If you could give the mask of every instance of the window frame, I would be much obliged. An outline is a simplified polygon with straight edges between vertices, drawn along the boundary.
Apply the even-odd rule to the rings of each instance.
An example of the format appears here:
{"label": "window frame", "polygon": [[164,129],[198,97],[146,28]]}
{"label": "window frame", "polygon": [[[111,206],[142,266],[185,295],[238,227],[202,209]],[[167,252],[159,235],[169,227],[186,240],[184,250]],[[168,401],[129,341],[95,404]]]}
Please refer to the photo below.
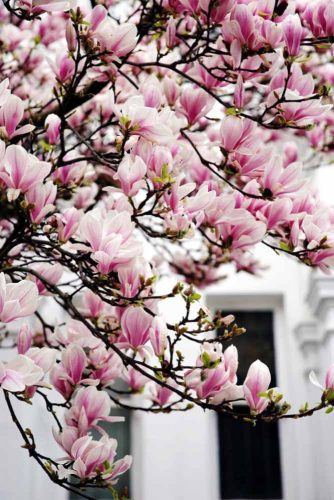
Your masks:
{"label": "window frame", "polygon": [[[252,293],[210,292],[206,294],[206,304],[212,312],[217,310],[234,311],[271,311],[273,315],[273,335],[276,381],[278,387],[283,386],[288,375],[288,368],[284,360],[284,354],[287,348],[287,336],[284,335],[285,326],[284,315],[284,303],[282,294],[264,293]],[[282,500],[286,500],[286,462],[284,458],[287,448],[287,443],[288,435],[283,431],[281,422],[279,420],[278,427],[282,492]],[[218,418],[215,413],[216,431],[216,438],[214,446],[216,459],[213,462],[216,478],[216,483],[220,492],[219,461],[218,430]],[[211,336],[213,339],[217,332],[212,332]],[[241,498],[237,500],[247,500],[249,499]],[[219,500],[223,500],[219,495]]]}

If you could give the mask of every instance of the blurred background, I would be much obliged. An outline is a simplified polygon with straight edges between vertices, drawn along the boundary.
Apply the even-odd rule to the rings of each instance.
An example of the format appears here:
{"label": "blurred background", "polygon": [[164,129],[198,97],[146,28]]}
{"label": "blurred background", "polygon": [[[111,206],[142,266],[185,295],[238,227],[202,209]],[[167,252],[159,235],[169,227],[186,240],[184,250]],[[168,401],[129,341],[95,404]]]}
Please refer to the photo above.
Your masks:
{"label": "blurred background", "polygon": [[[296,421],[285,420],[277,424],[258,424],[255,428],[197,409],[184,413],[157,415],[115,409],[115,413],[126,416],[126,423],[115,423],[106,428],[119,442],[118,457],[130,452],[134,458],[132,470],[119,485],[119,490],[128,484],[132,500],[212,500],[235,499],[334,500],[331,445],[334,437],[334,417],[323,413]],[[206,290],[202,299],[214,312],[218,310],[236,315],[238,324],[247,328],[246,334],[233,340],[240,350],[239,383],[242,383],[250,363],[259,358],[269,366],[272,374],[272,386],[278,386],[296,411],[307,401],[311,404],[320,400],[321,390],[311,385],[308,378],[309,372],[314,370],[322,382],[327,366],[334,361],[334,277],[325,275],[297,263],[293,258],[278,256],[272,251],[260,245],[256,253],[267,268],[259,278],[240,273]],[[21,446],[22,442],[10,418],[7,407],[1,399],[0,424],[2,455],[0,474],[0,500],[72,500],[76,498],[52,483]],[[55,458],[61,458],[63,452],[55,443],[51,433],[51,422],[37,398],[32,406],[21,403],[14,405],[25,427],[33,429],[40,452]],[[334,176],[330,166],[315,171],[313,181],[319,188],[321,198],[330,202]],[[89,493],[99,499],[111,497],[96,491]],[[176,312],[165,310],[169,317]]]}

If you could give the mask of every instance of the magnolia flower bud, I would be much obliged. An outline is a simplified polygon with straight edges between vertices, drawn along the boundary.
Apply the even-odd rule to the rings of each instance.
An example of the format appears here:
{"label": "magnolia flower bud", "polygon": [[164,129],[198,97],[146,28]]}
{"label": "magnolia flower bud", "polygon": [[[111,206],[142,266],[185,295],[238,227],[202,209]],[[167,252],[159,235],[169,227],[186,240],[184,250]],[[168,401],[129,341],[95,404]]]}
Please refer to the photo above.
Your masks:
{"label": "magnolia flower bud", "polygon": [[17,349],[19,354],[25,354],[31,346],[33,334],[32,328],[27,324],[23,324],[18,334],[17,339]]}
{"label": "magnolia flower bud", "polygon": [[269,368],[263,363],[259,360],[252,363],[249,369],[243,386],[245,398],[249,406],[252,411],[258,414],[262,413],[266,408],[269,402],[269,399],[259,396],[259,394],[265,392],[269,387],[271,379]]}
{"label": "magnolia flower bud", "polygon": [[60,117],[54,114],[49,114],[46,119],[45,122],[46,136],[50,144],[54,145],[58,142],[60,135],[60,131],[61,121]]}
{"label": "magnolia flower bud", "polygon": [[152,325],[149,331],[150,340],[155,354],[159,357],[163,355],[167,347],[167,327],[165,322],[162,317],[157,316],[152,320]]}
{"label": "magnolia flower bud", "polygon": [[69,52],[73,52],[76,50],[77,44],[77,35],[71,20],[66,21],[65,35],[67,44]]}

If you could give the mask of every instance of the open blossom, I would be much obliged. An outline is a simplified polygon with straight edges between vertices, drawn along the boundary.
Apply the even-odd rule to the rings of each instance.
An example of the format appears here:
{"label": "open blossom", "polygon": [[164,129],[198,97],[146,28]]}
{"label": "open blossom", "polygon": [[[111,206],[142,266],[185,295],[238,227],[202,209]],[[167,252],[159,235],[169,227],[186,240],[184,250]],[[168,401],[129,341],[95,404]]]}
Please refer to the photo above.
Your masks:
{"label": "open blossom", "polygon": [[44,218],[47,215],[55,209],[54,203],[56,198],[57,192],[57,187],[51,182],[49,181],[44,184],[35,186],[29,189],[25,194],[25,201],[27,202],[31,220],[38,225]]}
{"label": "open blossom", "polygon": [[292,193],[300,189],[305,183],[305,181],[302,176],[302,163],[298,162],[290,163],[287,167],[283,167],[282,158],[275,156],[267,163],[262,180],[262,186],[264,190],[268,191],[271,195],[278,196],[289,193]]}
{"label": "open blossom", "polygon": [[247,248],[262,240],[266,232],[266,226],[263,222],[255,220],[250,213],[242,209],[236,209],[235,214],[232,214],[231,219],[219,224],[217,228],[220,239],[224,242],[226,246],[235,249]]}
{"label": "open blossom", "polygon": [[181,96],[179,101],[180,105],[180,111],[187,119],[189,124],[192,125],[197,122],[200,118],[204,117],[207,113],[212,107],[213,103],[212,98],[204,90],[187,87],[183,92]]}
{"label": "open blossom", "polygon": [[89,363],[91,366],[91,371],[90,378],[94,381],[98,380],[102,387],[107,387],[111,385],[115,380],[121,377],[123,370],[123,365],[122,360],[113,350],[108,350],[102,345],[97,348],[90,351],[88,358],[89,358]]}
{"label": "open blossom", "polygon": [[332,36],[334,33],[334,28],[333,13],[334,5],[333,0],[319,0],[307,3],[306,8],[303,13],[303,19],[305,19],[310,28],[315,37],[328,36]]}
{"label": "open blossom", "polygon": [[[117,270],[122,292],[125,297],[134,297],[138,292],[142,285],[142,281],[153,277],[153,272],[147,261],[143,257],[139,256],[133,259],[127,263],[119,266]],[[149,293],[150,289],[147,287],[141,294],[147,295]]]}
{"label": "open blossom", "polygon": [[128,262],[139,252],[140,244],[135,241],[131,238],[134,227],[128,212],[123,212],[117,213],[113,211],[107,213],[101,224],[98,211],[91,211],[83,216],[80,225],[80,233],[84,240],[88,241],[93,252],[94,259],[98,262],[98,268],[101,273],[107,274],[118,265]]}
{"label": "open blossom", "polygon": [[43,370],[43,374],[45,374],[51,370],[55,364],[56,360],[56,353],[54,349],[46,347],[38,348],[40,347],[31,347],[26,351],[25,355],[33,361],[35,365],[39,367]]}
{"label": "open blossom", "polygon": [[198,367],[187,372],[185,376],[186,385],[191,388],[196,390],[197,398],[206,399],[215,396],[236,383],[236,373],[238,366],[238,354],[235,347],[231,346],[223,353],[221,344],[213,343],[204,343],[201,347],[201,354],[198,358],[196,363]]}
{"label": "open blossom", "polygon": [[251,410],[259,414],[263,412],[266,408],[269,402],[269,399],[258,395],[268,390],[270,384],[271,378],[270,372],[268,367],[263,363],[259,359],[251,364],[249,369],[243,386],[245,398]]}
{"label": "open blossom", "polygon": [[6,283],[6,281],[4,273],[0,273],[0,322],[8,323],[17,319],[31,315],[37,309],[38,293],[38,288],[35,284],[27,280],[23,280],[17,283]]}
{"label": "open blossom", "polygon": [[[117,442],[105,433],[105,424],[123,419],[111,416],[113,402],[154,412],[186,411],[192,404],[229,413],[237,418],[254,421],[280,419],[289,406],[274,399],[269,368],[259,360],[252,363],[244,381],[238,380],[239,357],[236,346],[222,343],[243,331],[231,315],[211,314],[202,303],[196,289],[215,284],[225,277],[223,266],[238,273],[258,274],[265,267],[252,251],[260,241],[326,273],[334,266],[334,210],[322,202],[302,171],[330,161],[334,150],[333,68],[334,0],[171,0],[128,2],[111,0],[11,0],[0,7],[0,55],[2,75],[0,85],[0,251],[4,273],[0,273],[0,328],[6,342],[17,332],[15,359],[0,363],[0,389],[16,393],[12,399],[29,401],[37,391],[56,420],[55,438],[67,456],[60,460],[38,454],[53,480],[66,488],[112,487],[132,463],[128,455],[116,461]],[[323,383],[320,407],[334,403],[334,365],[329,366]],[[7,324],[25,317],[26,323]],[[240,400],[248,404],[241,410]],[[26,438],[35,444],[28,431]]]}
{"label": "open blossom", "polygon": [[33,12],[37,12],[37,13],[45,11],[46,12],[61,11],[65,11],[70,9],[74,4],[74,0],[19,0],[18,5],[23,9]]}
{"label": "open blossom", "polygon": [[120,58],[126,55],[133,50],[137,43],[137,30],[135,24],[131,23],[124,23],[120,25],[115,24],[110,17],[104,17],[103,21],[96,26],[96,19],[95,24],[96,28],[94,32],[94,36],[100,43],[102,48],[105,49]]}
{"label": "open blossom", "polygon": [[331,364],[328,368],[326,372],[325,379],[325,386],[322,386],[319,381],[317,376],[314,371],[311,371],[309,375],[310,382],[314,385],[319,388],[323,391],[327,391],[334,392],[334,364]]}
{"label": "open blossom", "polygon": [[[59,264],[55,264],[41,263],[39,264],[35,264],[30,268],[37,274],[32,274],[28,277],[37,284],[38,291],[39,295],[48,295],[49,292],[46,285],[46,282],[50,284],[50,285],[54,285],[58,283],[63,273],[63,267]],[[41,278],[37,277],[40,276]]]}
{"label": "open blossom", "polygon": [[81,212],[74,207],[66,209],[62,214],[55,214],[52,220],[54,219],[56,224],[59,240],[63,243],[68,241],[73,235],[77,230],[79,226],[81,218]]}
{"label": "open blossom", "polygon": [[132,159],[130,155],[127,155],[122,161],[119,166],[114,178],[119,179],[121,186],[122,190],[126,196],[133,196],[137,194],[139,190],[144,184],[143,179],[145,175],[147,168],[143,160],[138,156]]}
{"label": "open blossom", "polygon": [[86,325],[79,321],[74,319],[69,319],[64,327],[56,327],[53,338],[57,342],[66,346],[73,343],[79,345],[84,348],[84,347],[93,348],[97,347],[101,341],[92,335],[92,334]]}
{"label": "open blossom", "polygon": [[135,97],[130,99],[118,110],[116,110],[120,117],[120,126],[126,131],[133,135],[138,135],[150,141],[155,142],[166,143],[171,140],[172,132],[170,127],[163,122],[161,116],[155,108],[144,106],[143,101]]}
{"label": "open blossom", "polygon": [[6,170],[0,171],[0,178],[4,181],[8,188],[8,192],[7,196],[10,201],[15,200],[21,192],[24,193],[33,188],[38,184],[41,184],[45,178],[50,173],[51,167],[50,163],[38,160],[35,156],[28,154],[22,146],[15,145],[11,145],[7,147],[3,162]]}
{"label": "open blossom", "polygon": [[72,408],[66,412],[65,417],[66,424],[72,427],[77,427],[79,431],[79,435],[85,435],[90,428],[96,427],[99,421],[116,422],[120,422],[124,421],[124,417],[115,417],[109,416],[111,408],[111,401],[106,392],[99,391],[95,386],[80,388],[73,400]]}
{"label": "open blossom", "polygon": [[93,478],[100,474],[104,480],[116,485],[118,476],[122,474],[128,470],[132,462],[132,458],[127,455],[114,463],[114,459],[116,455],[117,441],[107,436],[102,436],[99,441],[95,441],[91,436],[85,436],[75,439],[75,433],[70,429],[65,429],[62,434],[56,436],[58,443],[67,451],[68,455],[67,460],[73,462],[71,473],[76,475],[82,479],[89,478]]}
{"label": "open blossom", "polygon": [[197,397],[201,399],[206,399],[213,396],[219,392],[228,384],[229,380],[229,374],[222,365],[221,365],[216,368],[208,369],[196,369],[191,372],[187,373],[185,379],[187,386],[196,390]]}
{"label": "open blossom", "polygon": [[44,375],[43,369],[36,364],[28,357],[19,353],[17,356],[6,364],[0,362],[0,384],[2,388],[11,392],[20,392],[24,391],[26,387],[32,386],[40,382]]}
{"label": "open blossom", "polygon": [[149,379],[144,375],[131,366],[129,366],[129,367],[125,369],[123,374],[122,377],[129,386],[132,391],[136,393],[139,393],[143,391],[145,386]]}
{"label": "open blossom", "polygon": [[[150,397],[153,402],[158,405],[162,407],[171,403],[174,395],[175,400],[175,394],[171,388],[162,386],[160,384],[154,383],[150,388]],[[168,378],[165,383],[172,388],[176,385],[173,379]]]}
{"label": "open blossom", "polygon": [[150,107],[159,109],[162,103],[163,95],[159,81],[156,77],[151,77],[145,82],[142,88],[142,91],[144,99],[144,105]]}
{"label": "open blossom", "polygon": [[61,365],[63,372],[61,376],[62,379],[67,380],[73,385],[77,384],[81,381],[84,370],[87,364],[87,358],[85,353],[83,349],[80,345],[76,344],[71,344],[63,351],[60,365],[58,365],[58,369]]}
{"label": "open blossom", "polygon": [[233,116],[228,116],[223,119],[220,130],[222,148],[228,152],[233,152],[235,151],[241,154],[249,155],[253,153],[257,146],[254,136],[254,131],[256,127],[255,123],[250,120]]}
{"label": "open blossom", "polygon": [[82,296],[82,305],[80,308],[81,313],[85,316],[93,318],[97,318],[102,315],[106,304],[102,300],[99,296],[90,290],[86,290]]}
{"label": "open blossom", "polygon": [[1,97],[5,98],[3,105],[0,109],[0,135],[4,134],[7,138],[11,139],[17,136],[26,134],[32,131],[35,127],[31,125],[25,125],[21,127],[17,128],[19,124],[23,118],[24,112],[24,106],[22,100],[17,96],[12,94],[6,97],[6,94],[3,90],[1,93]]}

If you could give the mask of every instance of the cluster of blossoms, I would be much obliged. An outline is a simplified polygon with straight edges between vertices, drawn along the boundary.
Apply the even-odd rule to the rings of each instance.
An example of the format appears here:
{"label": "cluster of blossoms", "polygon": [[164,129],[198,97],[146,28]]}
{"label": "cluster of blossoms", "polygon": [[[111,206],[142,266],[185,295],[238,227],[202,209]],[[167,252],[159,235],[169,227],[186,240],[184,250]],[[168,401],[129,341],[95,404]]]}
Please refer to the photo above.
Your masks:
{"label": "cluster of blossoms", "polygon": [[[200,305],[198,289],[221,279],[225,265],[256,275],[262,268],[251,251],[259,243],[291,255],[307,265],[329,272],[334,263],[334,210],[321,201],[304,172],[330,160],[334,144],[334,116],[331,93],[334,76],[331,61],[334,39],[334,1],[236,0],[157,0],[141,1],[7,0],[0,9],[0,300],[1,342],[14,342],[17,353],[8,363],[0,363],[0,384],[13,416],[12,398],[28,401],[41,397],[55,423],[54,438],[67,455],[61,460],[48,460],[39,453],[31,433],[24,437],[31,453],[59,485],[76,491],[89,486],[111,488],[132,463],[129,455],[116,460],[117,441],[109,437],[98,423],[118,421],[110,415],[112,404],[149,411],[186,411],[195,405],[215,410],[231,418],[265,421],[307,415],[334,404],[333,365],[329,368],[320,404],[294,415],[278,390],[270,387],[271,377],[268,367],[259,360],[253,361],[244,380],[237,380],[238,351],[229,341],[243,332],[231,316],[213,315]],[[170,321],[163,314],[164,302],[183,304],[181,316]],[[197,358],[191,363],[182,351],[185,341],[196,347]],[[175,273],[175,285],[167,289],[162,276]],[[250,414],[239,413],[236,403],[242,401],[248,405]],[[62,316],[52,321],[54,306],[61,307]],[[49,388],[57,392],[63,403],[54,403]],[[57,407],[65,409],[61,420],[57,415]],[[93,430],[100,434],[100,440],[93,439]]]}

